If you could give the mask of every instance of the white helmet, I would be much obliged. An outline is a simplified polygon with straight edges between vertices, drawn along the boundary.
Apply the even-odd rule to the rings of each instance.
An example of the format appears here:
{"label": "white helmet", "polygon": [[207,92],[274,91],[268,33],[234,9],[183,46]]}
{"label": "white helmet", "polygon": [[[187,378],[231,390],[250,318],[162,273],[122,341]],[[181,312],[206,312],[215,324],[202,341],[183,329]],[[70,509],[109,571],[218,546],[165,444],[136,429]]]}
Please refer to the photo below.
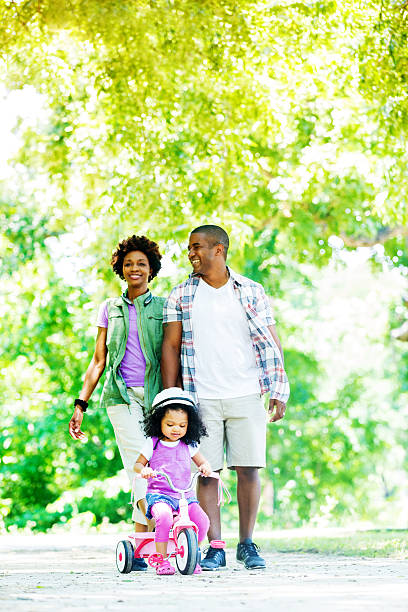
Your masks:
{"label": "white helmet", "polygon": [[158,393],[155,397],[152,404],[152,409],[156,410],[160,407],[175,404],[180,405],[184,405],[196,408],[194,400],[189,393],[182,389],[177,387],[172,387],[164,390]]}

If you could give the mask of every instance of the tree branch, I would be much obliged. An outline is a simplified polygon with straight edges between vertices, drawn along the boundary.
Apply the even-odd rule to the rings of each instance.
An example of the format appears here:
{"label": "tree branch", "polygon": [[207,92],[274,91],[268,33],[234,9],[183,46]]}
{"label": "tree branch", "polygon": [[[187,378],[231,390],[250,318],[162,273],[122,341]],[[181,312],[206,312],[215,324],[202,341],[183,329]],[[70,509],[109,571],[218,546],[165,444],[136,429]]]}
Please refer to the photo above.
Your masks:
{"label": "tree branch", "polygon": [[375,236],[371,237],[362,235],[350,236],[343,232],[339,235],[346,246],[355,248],[365,246],[373,246],[376,244],[383,244],[387,241],[395,237],[408,236],[408,227],[400,226],[394,227],[386,227],[380,228]]}

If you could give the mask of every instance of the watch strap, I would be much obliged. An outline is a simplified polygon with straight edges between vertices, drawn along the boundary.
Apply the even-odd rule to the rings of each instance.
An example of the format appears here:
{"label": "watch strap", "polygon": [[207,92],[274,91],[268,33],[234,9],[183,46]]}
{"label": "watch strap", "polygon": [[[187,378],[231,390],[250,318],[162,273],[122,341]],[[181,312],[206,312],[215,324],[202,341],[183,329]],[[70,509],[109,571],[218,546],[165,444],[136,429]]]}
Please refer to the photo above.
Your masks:
{"label": "watch strap", "polygon": [[75,406],[79,405],[82,411],[85,413],[88,407],[88,402],[85,401],[78,398],[76,398],[74,404]]}

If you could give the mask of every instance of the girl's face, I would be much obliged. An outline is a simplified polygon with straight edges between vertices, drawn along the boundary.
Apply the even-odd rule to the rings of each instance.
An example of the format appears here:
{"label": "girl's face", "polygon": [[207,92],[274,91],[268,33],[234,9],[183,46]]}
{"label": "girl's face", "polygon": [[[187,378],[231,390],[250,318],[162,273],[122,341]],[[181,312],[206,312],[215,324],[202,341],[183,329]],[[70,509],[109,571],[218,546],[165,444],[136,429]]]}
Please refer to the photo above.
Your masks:
{"label": "girl's face", "polygon": [[181,409],[168,409],[161,421],[161,429],[164,440],[173,442],[179,440],[186,434],[188,425],[188,416],[187,412]]}
{"label": "girl's face", "polygon": [[147,256],[142,251],[132,251],[127,253],[123,261],[123,274],[124,278],[127,283],[129,288],[133,288],[135,289],[147,287],[148,279],[151,272]]}

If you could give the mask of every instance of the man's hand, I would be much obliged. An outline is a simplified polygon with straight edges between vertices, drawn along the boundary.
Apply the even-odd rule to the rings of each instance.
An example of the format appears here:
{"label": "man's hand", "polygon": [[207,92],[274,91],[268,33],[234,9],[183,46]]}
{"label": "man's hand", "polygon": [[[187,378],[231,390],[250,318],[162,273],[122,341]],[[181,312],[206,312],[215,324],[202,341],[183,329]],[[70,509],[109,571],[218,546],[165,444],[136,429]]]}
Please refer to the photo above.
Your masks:
{"label": "man's hand", "polygon": [[285,403],[277,399],[270,399],[268,412],[270,416],[269,422],[273,422],[277,421],[281,419],[285,416],[286,407]]}
{"label": "man's hand", "polygon": [[82,432],[80,428],[82,423],[83,417],[83,413],[80,407],[76,406],[72,417],[69,423],[69,434],[73,439],[77,439],[83,442],[87,442],[87,436]]}

